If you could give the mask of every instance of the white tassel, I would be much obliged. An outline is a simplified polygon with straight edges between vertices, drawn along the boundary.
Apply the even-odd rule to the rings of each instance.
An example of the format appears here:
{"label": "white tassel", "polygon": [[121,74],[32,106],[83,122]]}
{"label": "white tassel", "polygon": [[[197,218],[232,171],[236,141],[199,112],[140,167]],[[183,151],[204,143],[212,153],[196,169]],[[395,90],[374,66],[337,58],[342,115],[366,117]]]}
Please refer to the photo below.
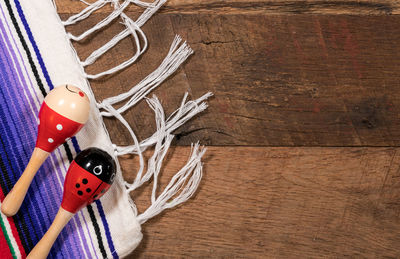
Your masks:
{"label": "white tassel", "polygon": [[[193,101],[186,102],[186,99],[189,93],[186,93],[182,101],[180,108],[178,109],[169,116],[166,121],[165,130],[168,134],[172,133],[174,131],[200,112],[204,111],[208,106],[205,102],[208,98],[212,96],[212,92],[210,92]],[[157,132],[150,137],[144,140],[140,144],[140,151],[136,145],[124,146],[116,146],[115,150],[117,155],[119,156],[127,154],[136,154],[139,152],[144,152],[147,148],[152,146],[158,142],[159,136],[164,133],[157,128]]]}
{"label": "white tassel", "polygon": [[[201,108],[196,110],[199,102],[202,102],[212,94],[209,93],[195,101],[190,101],[186,103],[187,93],[184,98],[181,107],[177,110],[166,120],[164,110],[160,102],[156,96],[146,100],[149,105],[155,113],[155,117],[157,129],[156,133],[152,135],[152,137],[139,144],[139,143],[133,130],[125,119],[118,112],[118,111],[108,104],[104,104],[104,108],[110,110],[114,117],[121,121],[130,133],[135,144],[126,148],[122,151],[117,149],[120,148],[115,145],[114,147],[118,156],[130,153],[138,154],[140,159],[140,168],[133,183],[129,183],[125,182],[129,192],[134,190],[141,186],[145,182],[149,180],[150,178],[156,171],[161,169],[161,165],[165,155],[173,139],[171,132],[186,122],[187,120],[208,107],[204,102]],[[142,153],[144,150],[142,144],[146,144],[146,148],[156,144],[155,150],[153,155],[148,162],[148,168],[146,174],[143,176],[144,160]],[[168,128],[168,122],[169,121],[170,125]]]}
{"label": "white tassel", "polygon": [[148,168],[146,173],[140,178],[136,178],[134,182],[131,184],[125,184],[130,187],[128,187],[127,191],[130,192],[134,190],[143,185],[143,183],[147,182],[155,173],[155,172],[159,172],[161,169],[164,158],[167,153],[174,136],[170,134],[159,139],[162,141],[157,142],[154,152],[152,156],[148,161]]}
{"label": "white tassel", "polygon": [[[88,79],[95,79],[118,72],[134,63],[146,50],[148,46],[147,38],[140,27],[167,1],[165,0],[158,0],[152,3],[146,3],[139,0],[126,0],[120,5],[118,0],[99,0],[90,5],[83,0],[79,0],[89,5],[78,14],[72,16],[67,20],[63,22],[64,26],[74,24],[90,16],[92,13],[101,8],[108,3],[112,3],[114,7],[114,11],[107,17],[88,30],[77,36],[68,33],[69,38],[74,41],[80,41],[96,31],[101,29],[109,24],[118,17],[122,18],[126,27],[127,28],[115,36],[108,42],[98,49],[92,52],[81,64],[84,67],[93,64],[99,57],[103,55],[127,36],[132,35],[135,41],[136,47],[136,53],[129,59],[112,68],[94,75],[84,72],[84,76]],[[134,21],[124,14],[124,10],[128,7],[130,3],[134,3],[142,7],[146,8],[136,21]],[[143,40],[143,47],[141,43]]]}
{"label": "white tassel", "polygon": [[92,4],[90,3],[89,3],[84,0],[78,0],[81,2],[89,6],[90,5]]}
{"label": "white tassel", "polygon": [[[79,41],[85,38],[94,32],[106,26],[112,22],[115,19],[120,16],[120,15],[126,8],[130,3],[130,1],[124,1],[123,4],[115,8],[115,10],[107,17],[88,30],[78,36],[75,36],[70,33],[68,33],[69,36],[71,40],[75,41]],[[91,6],[87,7],[90,8],[90,7]]]}
{"label": "white tassel", "polygon": [[[136,146],[139,147],[139,142],[132,128],[129,124],[118,111],[114,109],[111,105],[107,103],[103,103],[104,107],[103,108],[107,109],[112,115],[113,116],[121,122],[128,130]],[[136,179],[140,179],[144,170],[144,158],[142,152],[138,152],[137,155],[138,153],[140,163],[139,170],[137,174],[135,181],[140,181]],[[126,184],[128,188],[130,188],[130,184]]]}
{"label": "white tassel", "polygon": [[[134,38],[136,46],[136,53],[133,58],[129,59],[129,64],[135,62],[138,57],[147,49],[148,43],[147,39],[144,33],[137,24],[124,14],[120,14],[124,21],[127,28],[114,37],[108,42],[98,49],[91,53],[87,58],[82,64],[83,66],[87,66],[94,63],[97,59],[117,44],[123,39],[130,35],[132,35]],[[141,41],[138,36],[138,33],[144,43],[144,47],[141,47]],[[117,71],[112,71],[115,72]]]}
{"label": "white tassel", "polygon": [[146,6],[148,7],[140,16],[136,21],[137,25],[140,27],[144,25],[147,21],[147,20],[151,18],[153,14],[159,10],[159,8],[168,0],[158,0],[152,3],[148,3],[150,4],[141,1],[135,0],[137,1],[130,1],[141,6]]}
{"label": "white tassel", "polygon": [[142,178],[142,174],[138,173],[132,185],[126,182],[126,186],[128,186],[128,192],[130,192],[141,186],[144,182],[148,181],[155,171],[160,169],[163,160],[165,155],[168,150],[173,138],[173,136],[167,133],[165,129],[165,116],[164,111],[157,97],[155,96],[151,99],[147,99],[147,102],[152,109],[155,113],[155,117],[156,121],[158,135],[157,136],[157,143],[153,155],[148,162],[148,166],[146,174]]}
{"label": "white tassel", "polygon": [[99,0],[91,4],[81,0],[81,2],[83,2],[88,5],[88,6],[79,13],[71,16],[65,21],[62,22],[63,25],[66,26],[74,24],[88,17],[95,11],[101,8],[108,3],[113,2],[112,0]]}
{"label": "white tassel", "polygon": [[[133,106],[164,81],[168,77],[177,70],[180,65],[193,53],[193,50],[188,46],[186,42],[180,45],[181,41],[181,37],[177,35],[174,40],[172,44],[168,54],[159,67],[134,87],[127,92],[121,94],[117,96],[107,98],[103,102],[113,105],[122,101],[128,98],[130,98],[123,106],[117,109],[118,112],[121,113]],[[112,116],[108,111],[104,111],[100,113],[103,116]],[[99,104],[99,107],[103,107],[103,105]]]}
{"label": "white tassel", "polygon": [[[157,140],[154,152],[148,163],[147,171],[143,176],[143,170],[144,160],[136,137],[131,128],[124,118],[110,105],[105,104],[105,108],[108,108],[112,114],[126,126],[131,134],[136,146],[139,150],[140,164],[140,168],[133,183],[129,183],[125,182],[127,194],[139,187],[153,176],[154,177],[152,193],[151,199],[152,203],[146,211],[138,216],[138,220],[141,225],[149,219],[157,215],[167,208],[171,208],[188,200],[194,194],[197,189],[202,177],[202,164],[201,159],[207,149],[200,147],[199,143],[192,145],[192,153],[186,165],[176,174],[173,177],[162,193],[157,197],[158,178],[163,162],[174,136],[168,133],[166,127],[166,123],[164,111],[157,97],[153,96],[153,99],[147,99],[149,106],[154,110],[156,119],[157,129],[155,136]],[[177,111],[176,114],[177,115],[184,111]],[[137,215],[137,210],[135,206],[133,207]],[[181,108],[185,106],[183,104]]]}
{"label": "white tassel", "polygon": [[[96,79],[106,75],[112,74],[121,70],[127,67],[135,62],[146,50],[148,46],[148,42],[146,37],[144,33],[139,26],[128,17],[124,13],[120,15],[124,19],[127,29],[115,36],[107,43],[100,48],[93,52],[82,64],[84,66],[90,65],[106,52],[113,47],[120,41],[126,37],[131,34],[135,40],[136,48],[136,52],[133,57],[110,69],[94,75],[89,74],[85,73],[85,76],[90,79]],[[141,45],[141,40],[139,39],[139,35],[143,42],[143,48]]]}
{"label": "white tassel", "polygon": [[154,4],[160,1],[156,1],[152,3],[144,2],[143,2],[139,0],[130,0],[130,2],[142,7],[146,8],[148,7],[152,7],[156,5]]}
{"label": "white tassel", "polygon": [[[178,205],[186,201],[194,194],[197,189],[202,177],[202,164],[201,159],[206,150],[205,148],[201,149],[198,143],[192,146],[192,154],[186,165],[176,174],[173,177],[162,193],[156,198],[156,194],[158,181],[157,182],[159,171],[154,171],[154,179],[152,193],[152,203],[148,209],[137,217],[140,224],[144,223],[149,219],[159,214],[164,210]],[[180,190],[181,192],[177,195]]]}

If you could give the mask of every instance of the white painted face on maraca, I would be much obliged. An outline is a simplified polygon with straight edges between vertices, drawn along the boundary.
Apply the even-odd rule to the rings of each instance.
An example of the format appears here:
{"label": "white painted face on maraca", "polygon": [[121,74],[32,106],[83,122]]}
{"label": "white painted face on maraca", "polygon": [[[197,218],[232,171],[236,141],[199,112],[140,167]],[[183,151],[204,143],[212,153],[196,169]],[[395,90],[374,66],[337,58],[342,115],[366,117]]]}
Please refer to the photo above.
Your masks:
{"label": "white painted face on maraca", "polygon": [[63,85],[55,88],[46,96],[44,100],[47,105],[53,110],[63,116],[78,123],[85,124],[88,119],[89,115],[90,108],[90,104],[89,100],[87,96],[82,90],[77,87],[70,85]]}

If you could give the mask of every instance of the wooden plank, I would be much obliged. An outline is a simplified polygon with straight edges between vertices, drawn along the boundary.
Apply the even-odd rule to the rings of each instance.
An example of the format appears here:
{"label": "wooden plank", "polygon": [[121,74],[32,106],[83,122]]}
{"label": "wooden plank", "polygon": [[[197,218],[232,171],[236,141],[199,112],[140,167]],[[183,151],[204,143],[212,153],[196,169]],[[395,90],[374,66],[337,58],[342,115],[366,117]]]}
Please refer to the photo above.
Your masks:
{"label": "wooden plank", "polygon": [[[184,91],[189,91],[192,98],[196,98],[208,91],[214,92],[215,96],[210,102],[209,110],[177,131],[178,138],[177,145],[187,145],[199,139],[204,143],[210,145],[301,146],[400,146],[400,71],[400,48],[400,16],[371,16],[267,15],[192,15],[158,14],[143,27],[151,46],[139,62],[118,74],[105,79],[92,81],[93,89],[99,100],[126,91],[156,68],[166,54],[175,34],[181,34],[191,45],[196,52],[185,66],[155,92],[162,101],[168,114],[178,107]],[[142,139],[154,131],[155,126],[153,114],[144,102],[124,115]],[[88,72],[98,72],[129,58],[134,52],[133,40],[126,39],[104,57],[88,68]],[[103,32],[82,43],[75,45],[81,58],[87,57],[92,50],[99,47],[124,28],[116,21]],[[114,140],[121,145],[132,143],[128,133],[117,123],[106,120]],[[69,27],[70,31],[77,33],[83,31],[101,19],[102,14],[97,14],[78,26]]]}
{"label": "wooden plank", "polygon": [[[331,0],[326,1],[316,0],[305,0],[301,1],[295,0],[232,0],[228,1],[208,0],[169,0],[159,12],[163,13],[194,14],[204,13],[211,14],[304,14],[342,14],[365,15],[387,15],[400,14],[400,3],[395,0],[363,0],[353,1]],[[77,0],[56,0],[59,13],[77,13],[87,6]],[[112,11],[111,4],[97,11],[104,13]],[[127,9],[132,12],[138,12],[143,8],[137,8],[132,5]]]}
{"label": "wooden plank", "polygon": [[[143,224],[144,240],[129,258],[300,258],[342,258],[346,256],[360,258],[400,258],[400,239],[400,150],[395,148],[280,148],[246,147],[210,147],[205,155],[204,176],[199,191],[192,200],[176,209],[170,210]],[[186,161],[189,151],[189,147],[174,147],[168,157],[162,173],[160,188],[164,187],[171,177]],[[151,183],[131,194],[141,212],[149,205]],[[120,161],[128,179],[134,179],[133,173],[138,167],[137,159],[125,158]]]}

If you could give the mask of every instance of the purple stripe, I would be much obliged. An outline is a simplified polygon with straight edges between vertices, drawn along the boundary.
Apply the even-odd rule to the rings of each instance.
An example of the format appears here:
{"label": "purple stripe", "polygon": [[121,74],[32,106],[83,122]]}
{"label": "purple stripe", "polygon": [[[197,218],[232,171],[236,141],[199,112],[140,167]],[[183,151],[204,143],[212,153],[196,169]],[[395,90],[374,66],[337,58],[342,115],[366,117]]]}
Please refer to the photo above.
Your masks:
{"label": "purple stripe", "polygon": [[[11,173],[7,173],[8,178],[4,178],[6,181],[2,185],[5,191],[4,193],[10,191],[11,187],[10,185],[13,180],[14,182],[15,174],[15,170],[13,167],[15,163],[12,163],[10,156],[14,153],[9,154],[5,152],[1,152],[2,160],[7,162],[5,163],[6,167],[6,171]],[[32,242],[32,238],[30,237],[30,233],[20,231],[18,232],[23,246],[26,252],[28,245]],[[14,219],[16,226],[19,230],[27,225],[24,218],[22,218],[17,214]],[[2,151],[10,147],[14,147],[16,143],[11,143],[12,139],[2,137]],[[0,132],[5,135],[5,132],[9,132],[9,124],[3,125],[2,120],[1,119],[0,128]],[[0,72],[0,79],[3,80],[2,74]],[[1,108],[0,111],[1,115],[3,115],[3,111]],[[0,92],[3,97],[3,94],[0,90]]]}
{"label": "purple stripe", "polygon": [[[77,226],[78,231],[80,236],[83,241],[84,248],[86,251],[90,251],[89,250],[84,233],[81,224],[79,220],[78,221],[74,218],[73,220]],[[33,91],[35,94],[36,100],[40,103],[36,90],[33,86],[32,82],[29,76],[28,77],[30,81],[30,88],[34,90]],[[57,168],[57,172],[60,178],[60,179],[64,179],[64,177],[60,167],[55,167]],[[66,228],[71,231],[67,231],[70,233],[74,230],[72,230],[73,226],[67,225]],[[35,110],[36,114],[38,113],[38,109],[34,102],[32,105]],[[22,64],[24,68],[27,75],[29,75],[29,74],[25,65],[26,64],[22,62]],[[20,48],[16,48],[21,59],[22,61],[23,59],[21,53],[19,49]],[[61,163],[66,173],[67,169],[65,163]],[[74,239],[75,243],[77,247],[80,247],[80,244],[78,244],[78,240]],[[12,39],[13,39],[15,46],[17,44],[14,37],[13,38],[12,33],[10,33]],[[62,157],[61,151],[59,149],[57,150],[61,157]],[[2,14],[4,15],[3,7],[2,9],[0,5]],[[18,67],[20,74],[22,74],[19,65]],[[8,29],[10,30],[9,24],[7,23]],[[55,156],[53,156],[53,161]],[[26,82],[25,85],[27,85]],[[57,184],[58,186],[58,181]]]}
{"label": "purple stripe", "polygon": [[[21,135],[16,132],[18,127],[14,127],[14,125],[10,125],[13,120],[9,111],[9,106],[4,107],[2,102],[1,107],[2,112],[7,119],[8,120],[2,120],[1,123],[4,126],[2,127],[7,129],[5,132],[10,133],[8,138],[7,135],[4,139],[8,142],[8,146],[15,147],[10,150],[9,155],[11,155],[10,159],[14,160],[17,163],[14,163],[14,168],[17,171],[21,171],[20,165],[24,162],[20,159],[26,155],[26,154],[25,145],[18,145],[15,143],[10,143],[10,139],[15,139],[14,135]],[[0,76],[0,80],[2,80],[2,85],[11,85],[13,84],[9,81],[6,82],[4,76],[6,74],[8,75],[7,71],[4,71],[5,68],[3,63],[0,63],[2,72]],[[1,57],[0,57],[3,62],[3,48],[0,52]],[[17,176],[10,175],[14,181]],[[2,97],[5,94],[10,95],[2,91]],[[28,202],[31,200],[29,196],[26,202]],[[21,152],[25,153],[25,154],[17,154],[17,152],[21,153]],[[4,112],[3,106],[7,111]],[[40,217],[38,220],[42,219],[44,217]],[[35,231],[33,234],[38,235]],[[6,90],[9,88],[5,87],[4,89]],[[40,233],[39,234],[43,234],[43,231]],[[7,105],[7,103],[4,104]],[[26,135],[22,134],[24,136]],[[9,99],[11,98],[6,98]]]}
{"label": "purple stripe", "polygon": [[[22,74],[22,72],[20,66],[18,66],[18,62],[14,52],[8,50],[11,55],[16,62],[15,67],[16,67],[18,72],[19,72],[21,81],[24,86],[28,86]],[[24,126],[31,125],[30,129],[34,131],[35,133],[35,129],[33,125],[36,125],[36,121],[34,120],[32,116],[28,116],[28,115],[24,113],[24,118],[28,117],[31,121],[31,123],[25,123],[20,126]],[[6,44],[11,50],[10,43],[9,41],[8,41],[6,32],[2,23],[0,23],[0,27],[3,32],[4,39],[6,39]],[[22,99],[17,97],[18,96],[13,96],[13,100],[16,100],[18,104],[21,104]],[[42,208],[48,208],[48,204],[44,204],[43,202],[44,200],[42,196],[39,200],[43,204]],[[56,205],[53,204],[55,203],[51,203],[53,208],[53,214],[55,215],[56,210],[58,209]],[[54,176],[53,178],[52,176],[53,184],[50,185],[53,186],[58,186],[60,187],[58,182],[55,182]],[[49,193],[45,187],[47,199],[45,200],[52,200],[50,197]],[[28,138],[28,134],[18,134],[18,132],[14,131],[14,135],[17,134],[20,136],[24,136]],[[50,171],[51,168],[48,164],[43,166],[48,170],[45,171]],[[61,171],[58,167],[57,170],[60,176],[61,174],[61,179],[63,179],[63,176]],[[59,198],[61,195],[61,188],[57,188],[59,189],[54,191],[58,192]],[[76,239],[73,239],[74,243],[75,243],[75,247],[80,247],[78,244]],[[15,74],[11,72],[15,71],[10,70],[8,74],[11,75],[11,73],[15,79]],[[71,231],[67,231],[72,233],[72,226],[68,226],[67,229]],[[36,112],[37,112],[37,108],[34,103],[32,104],[33,108],[36,108]],[[32,109],[29,107],[25,107],[27,112],[28,111]],[[32,98],[28,97],[31,104],[33,101]],[[28,140],[24,143],[30,143],[31,139],[26,139]],[[4,12],[2,8],[0,7],[3,15],[4,17]],[[32,133],[32,131],[27,131],[23,133],[25,133],[29,132]],[[11,105],[15,105],[14,101]],[[29,137],[37,137],[32,135]],[[37,217],[41,217],[43,216],[37,215]],[[20,88],[18,89],[14,89],[17,90],[21,90]],[[30,197],[26,197],[30,200]],[[16,108],[13,110],[17,110]],[[9,119],[13,119],[11,118],[9,117]],[[2,54],[6,55],[5,53]],[[11,58],[10,56],[7,57]],[[49,215],[48,213],[45,214]],[[9,90],[8,87],[7,90]],[[49,220],[50,222],[50,217]]]}
{"label": "purple stripe", "polygon": [[[5,23],[7,26],[8,32],[10,36],[10,38],[14,44],[15,48],[12,48],[15,50],[16,48],[19,57],[22,61],[24,60],[20,50],[17,46],[18,46],[17,42],[13,35],[12,30],[9,24],[10,23],[5,22]],[[29,81],[32,90],[33,89],[33,83],[30,77],[29,78],[29,73],[27,67],[26,67],[24,62],[22,62],[22,68],[23,67]],[[38,103],[40,103],[40,101],[36,91],[34,89],[35,96],[31,96],[35,98]],[[4,19],[7,19],[4,17],[6,17],[2,6],[0,4],[0,9]],[[6,39],[9,37],[6,37],[7,33],[5,33],[5,37]],[[18,62],[17,60],[16,58],[16,62]],[[34,107],[36,106],[34,105],[33,105]],[[21,63],[19,63],[20,64],[21,66]]]}
{"label": "purple stripe", "polygon": [[[84,223],[86,227],[87,232],[90,233],[87,221],[86,222],[86,217],[84,215],[83,210],[84,209],[80,210],[81,211],[77,213],[80,213],[84,221]],[[94,244],[92,240],[91,235],[89,235],[92,242],[91,241],[92,247],[92,248],[95,254],[97,259],[98,259],[98,256],[96,250],[94,246]],[[87,210],[86,207],[85,210]]]}
{"label": "purple stripe", "polygon": [[[21,7],[18,0],[15,0],[15,3],[18,10],[18,13],[23,24],[27,34],[36,54],[36,57],[39,61],[40,66],[48,84],[48,86],[52,87],[52,83],[45,67],[38,48],[37,47],[32,34],[25,18]],[[76,140],[74,138],[75,142],[73,140],[73,145],[76,149],[77,145],[79,149],[79,147]],[[107,239],[109,245],[110,245],[110,241],[112,245],[112,241],[111,237]],[[104,222],[105,220],[105,215],[101,217]],[[109,228],[106,224],[105,228]],[[89,234],[90,238],[92,237]],[[93,246],[93,241],[92,244]]]}
{"label": "purple stripe", "polygon": [[[35,41],[32,33],[21,6],[19,0],[14,0],[14,2],[20,18],[24,26],[26,33],[28,36],[34,50],[36,54],[37,59],[40,65],[41,69],[50,89],[50,91],[54,87],[42,58],[38,47]],[[73,145],[77,152],[81,150],[80,149],[77,141],[75,137],[72,138]],[[107,241],[110,248],[113,247],[113,243],[111,235],[107,237]],[[101,215],[102,222],[107,221],[105,215]],[[101,234],[95,234],[97,235],[99,243],[100,241],[102,242],[103,241],[99,239],[102,239]],[[103,226],[106,227],[104,228],[108,229],[108,224]]]}
{"label": "purple stripe", "polygon": [[114,254],[113,256],[113,251],[115,251],[115,249],[114,245],[112,241],[111,235],[104,211],[103,207],[100,201],[96,199],[95,203],[97,206],[98,211],[100,215],[104,226],[105,232],[106,237],[108,242],[111,253],[112,254],[114,259],[119,259],[118,254]]}
{"label": "purple stripe", "polygon": [[[36,136],[31,133],[35,131],[36,120],[34,121],[33,117],[28,115],[28,113],[16,113],[23,116],[14,120],[14,116],[11,116],[12,112],[8,111],[6,114],[7,120],[4,122],[9,123],[13,120],[15,127],[10,127],[10,133],[16,138],[14,139],[23,137],[23,143],[25,144],[20,146],[24,154],[17,154],[13,151],[14,158],[24,158],[28,159],[33,148],[34,141]],[[32,205],[40,204],[40,210],[31,211],[28,215],[35,215],[38,222],[45,220],[43,223],[50,223],[52,219],[51,215],[51,211],[55,212],[57,210],[57,206],[53,203],[44,203],[45,200],[52,200],[50,193],[58,191],[54,188],[60,184],[55,185],[54,178],[49,177],[49,180],[53,180],[53,184],[47,184],[46,188],[44,188],[45,192],[35,192],[38,188],[38,181],[41,177],[37,177],[32,183],[31,192],[28,193],[26,203],[27,207],[32,207]],[[5,87],[3,93],[7,95],[9,100],[14,100],[9,103],[8,109],[13,108],[13,111],[23,110],[24,111],[31,111],[31,109],[25,101],[19,96],[14,93],[21,89],[16,86],[15,83],[19,82],[16,78],[15,71],[10,69],[12,66],[7,58],[12,58],[3,51],[10,51],[5,48],[1,48],[1,55],[3,62],[8,63],[8,66],[3,63],[4,67],[2,69],[3,75],[6,74],[13,79],[14,84],[10,81],[7,82],[8,87]],[[51,172],[51,169],[46,162],[38,173],[39,176],[44,173],[42,171]],[[37,230],[41,230],[39,234],[43,235],[45,231],[44,226],[40,226]],[[18,171],[22,172],[21,164],[19,162],[18,167]],[[23,122],[18,124],[17,120],[22,118]],[[4,32],[4,27],[0,23],[0,27]],[[26,122],[26,118],[30,119],[30,122]],[[45,218],[43,213],[47,214],[47,218]],[[44,194],[48,197],[43,197],[42,194]],[[59,190],[59,195],[61,195],[61,190]],[[17,103],[19,107],[15,107]],[[25,129],[22,132],[21,129]],[[25,208],[21,208],[23,211]]]}
{"label": "purple stripe", "polygon": [[[24,62],[21,62],[23,63],[19,65],[22,65],[25,70],[26,73],[29,80],[29,85],[35,95],[31,95],[32,97],[36,97],[36,102],[41,103],[39,99],[38,95],[30,77]],[[82,229],[80,221],[78,221],[74,217],[73,220],[77,226],[80,235],[82,240],[86,241],[86,239]],[[11,38],[16,46],[18,46],[16,41],[11,32],[11,31],[10,27],[8,23],[6,23],[7,26],[11,36]],[[63,173],[62,173],[60,168],[58,168],[57,172],[60,178],[60,179],[64,179]],[[16,49],[18,53],[21,60],[24,60],[21,53],[19,48],[17,47],[13,49]],[[38,113],[38,109],[34,102],[32,105],[34,107],[36,114]],[[82,242],[84,244],[85,250],[89,251],[88,249],[87,242]],[[66,164],[62,163],[63,168],[65,173],[67,171]],[[5,16],[3,8],[0,6],[1,11],[3,15],[3,17]],[[62,157],[63,157],[60,150],[58,148],[58,152],[61,158]],[[20,71],[20,67],[18,66],[19,71]],[[16,58],[16,62],[18,62]]]}
{"label": "purple stripe", "polygon": [[[50,79],[50,77],[45,66],[39,50],[37,46],[32,33],[27,22],[22,9],[18,0],[14,1],[14,2],[18,10],[18,13],[23,24],[30,41],[31,44],[34,49],[37,59],[38,60],[43,73],[50,90],[54,87]],[[74,147],[78,146],[78,145],[76,140],[74,136],[72,139]],[[89,231],[89,239],[93,247],[94,244]],[[84,235],[82,230],[81,232],[83,241],[87,241],[87,240]],[[87,242],[83,242],[86,250],[87,249],[88,249]],[[81,225],[79,219],[78,222],[78,229],[81,229]],[[87,226],[88,228],[86,221],[85,219],[86,228]],[[86,251],[88,251],[89,254],[89,250]],[[76,146],[75,144],[76,141]]]}
{"label": "purple stripe", "polygon": [[[25,113],[17,113],[25,117],[25,122],[20,123],[19,125],[15,122],[13,117],[10,112],[6,112],[7,121],[3,121],[9,124],[12,120],[16,127],[10,126],[10,133],[16,138],[14,139],[24,137],[24,142],[19,150],[23,151],[24,154],[17,154],[18,148],[12,149],[13,158],[18,160],[24,157],[29,157],[29,153],[28,151],[29,145],[32,140],[30,134],[29,136],[30,131],[25,131],[21,132],[24,126],[29,125],[33,125],[32,118]],[[7,94],[10,100],[12,99],[13,101],[10,106],[8,106],[9,109],[14,106],[14,111],[20,110],[22,105],[23,106],[28,104],[25,103],[21,105],[22,99],[15,95],[10,95],[15,91],[10,91],[11,87],[15,87],[16,79],[15,71],[10,69],[9,66],[4,66],[2,70],[3,74],[6,74],[10,77],[14,78],[14,84],[9,81],[7,82],[8,87],[4,88],[3,94]],[[35,215],[38,221],[45,219],[43,213],[47,214],[48,221],[50,221],[49,214],[46,207],[46,211],[40,211],[40,215],[35,212],[33,215]],[[10,58],[12,57],[6,55],[4,48],[0,48],[1,52],[0,51],[1,57],[3,62],[7,62],[9,64],[7,57]],[[32,204],[32,197],[28,196],[27,199],[28,204]],[[20,168],[20,163],[18,163],[17,168],[21,173],[24,168]],[[44,234],[44,229],[39,228],[40,234]],[[26,117],[30,118],[32,122],[26,122]],[[2,24],[0,24],[0,27],[4,33],[4,28]],[[19,109],[15,108],[15,103],[19,104]],[[29,111],[31,107],[26,107],[24,110]],[[41,199],[36,199],[35,199],[37,203]],[[2,80],[6,80],[6,78],[2,77]],[[3,46],[5,45],[3,42]]]}

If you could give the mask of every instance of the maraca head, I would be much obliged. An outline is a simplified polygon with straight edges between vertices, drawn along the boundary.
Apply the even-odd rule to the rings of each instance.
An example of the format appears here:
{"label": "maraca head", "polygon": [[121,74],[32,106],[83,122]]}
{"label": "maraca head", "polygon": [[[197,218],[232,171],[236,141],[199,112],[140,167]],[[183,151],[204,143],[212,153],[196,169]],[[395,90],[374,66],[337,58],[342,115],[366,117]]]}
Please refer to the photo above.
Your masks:
{"label": "maraca head", "polygon": [[69,138],[73,136],[81,129],[88,119],[90,110],[90,103],[86,94],[77,87],[69,85],[63,85],[53,89],[45,98],[39,113],[39,123],[38,138],[35,146],[47,152],[51,152]]}
{"label": "maraca head", "polygon": [[51,91],[48,94],[45,98],[44,101],[50,109],[67,118],[78,123],[83,124],[88,120],[90,107],[90,103],[88,98],[86,94],[82,90],[77,87],[70,85],[64,85],[55,88]]}
{"label": "maraca head", "polygon": [[64,185],[64,192],[61,207],[66,210],[72,213],[76,213],[80,209],[84,207],[103,196],[105,192],[109,189],[114,180],[116,173],[116,165],[114,159],[106,152],[97,148],[88,148],[78,154],[78,155],[71,164],[67,173]]}

